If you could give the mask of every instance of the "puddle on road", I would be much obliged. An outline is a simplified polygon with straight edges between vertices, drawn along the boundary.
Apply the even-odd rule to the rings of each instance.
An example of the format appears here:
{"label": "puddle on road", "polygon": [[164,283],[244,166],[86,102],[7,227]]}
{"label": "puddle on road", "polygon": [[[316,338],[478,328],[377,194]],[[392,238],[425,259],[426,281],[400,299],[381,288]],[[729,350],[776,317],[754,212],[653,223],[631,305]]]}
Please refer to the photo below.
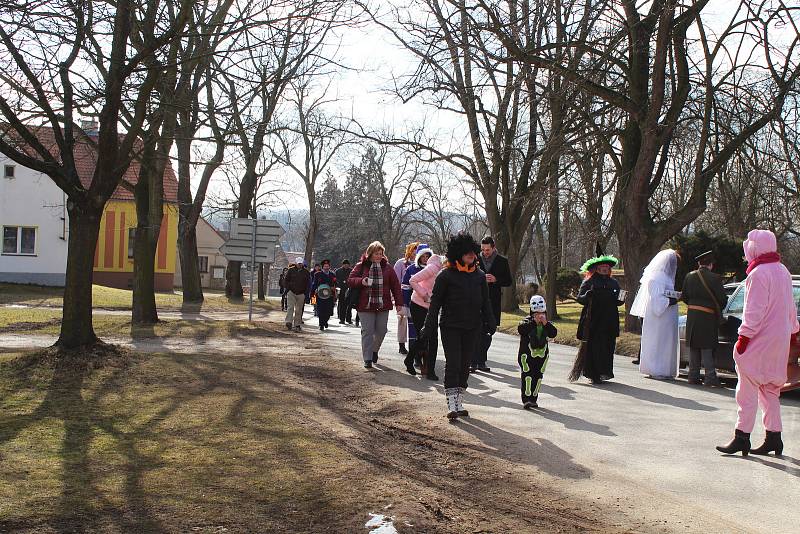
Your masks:
{"label": "puddle on road", "polygon": [[371,518],[365,525],[365,528],[370,529],[370,534],[398,534],[398,532],[394,526],[394,518],[380,514],[368,513]]}

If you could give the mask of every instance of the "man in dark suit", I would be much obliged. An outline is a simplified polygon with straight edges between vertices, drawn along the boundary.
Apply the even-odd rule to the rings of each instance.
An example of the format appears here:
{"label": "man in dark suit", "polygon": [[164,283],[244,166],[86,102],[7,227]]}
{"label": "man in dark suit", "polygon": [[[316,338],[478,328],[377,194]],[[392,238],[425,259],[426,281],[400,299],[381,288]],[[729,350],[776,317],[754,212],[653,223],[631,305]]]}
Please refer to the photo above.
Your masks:
{"label": "man in dark suit", "polygon": [[[481,269],[485,272],[489,290],[489,296],[496,326],[500,326],[502,288],[511,286],[513,282],[507,258],[500,255],[497,250],[494,239],[490,236],[485,236],[481,242],[481,252],[479,259]],[[482,345],[476,354],[470,369],[471,373],[477,370],[488,372],[492,370],[486,365],[488,353],[493,337],[489,334],[485,334]]]}
{"label": "man in dark suit", "polygon": [[714,259],[713,253],[708,251],[695,258],[699,265],[698,269],[689,273],[684,280],[681,298],[688,306],[686,326],[686,342],[690,350],[688,383],[693,384],[701,384],[700,370],[701,362],[705,370],[704,385],[714,387],[721,385],[716,373],[713,354],[718,342],[718,330],[721,310],[726,306],[727,299],[720,275],[712,272]]}

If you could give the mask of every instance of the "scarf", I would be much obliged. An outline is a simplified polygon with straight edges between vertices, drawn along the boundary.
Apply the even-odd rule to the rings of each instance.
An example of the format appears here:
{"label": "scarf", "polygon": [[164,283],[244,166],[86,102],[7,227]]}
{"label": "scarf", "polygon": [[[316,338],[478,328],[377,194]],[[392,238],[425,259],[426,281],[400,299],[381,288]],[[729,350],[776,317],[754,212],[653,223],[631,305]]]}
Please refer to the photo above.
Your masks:
{"label": "scarf", "polygon": [[779,253],[775,252],[770,252],[761,255],[752,260],[748,265],[746,270],[746,274],[750,275],[750,272],[758,266],[762,264],[775,263],[781,261],[781,257]]}
{"label": "scarf", "polygon": [[487,258],[486,257],[482,257],[485,268],[487,273],[491,271],[493,264],[498,255],[498,251],[495,249],[493,253]]}
{"label": "scarf", "polygon": [[380,262],[378,263],[372,263],[369,272],[369,277],[371,284],[369,287],[369,295],[367,307],[370,309],[381,309],[383,306],[383,285],[384,281]]}
{"label": "scarf", "polygon": [[475,271],[477,267],[476,264],[472,264],[467,266],[464,266],[458,259],[455,263],[455,265],[456,269],[460,272],[466,272],[470,273]]}

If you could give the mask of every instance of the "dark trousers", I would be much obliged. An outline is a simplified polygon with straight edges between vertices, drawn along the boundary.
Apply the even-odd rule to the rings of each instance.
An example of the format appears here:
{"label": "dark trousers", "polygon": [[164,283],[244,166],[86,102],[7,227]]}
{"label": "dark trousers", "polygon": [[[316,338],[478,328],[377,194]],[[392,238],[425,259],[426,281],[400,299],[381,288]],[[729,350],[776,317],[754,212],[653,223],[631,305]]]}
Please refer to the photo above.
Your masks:
{"label": "dark trousers", "polygon": [[532,402],[537,402],[539,392],[543,376],[549,357],[549,351],[546,347],[537,351],[529,350],[518,355],[518,361],[521,371],[521,398],[523,403]]}
{"label": "dark trousers", "polygon": [[351,322],[351,307],[349,304],[346,294],[346,289],[340,289],[339,293],[339,297],[337,303],[337,317],[340,322]]}
{"label": "dark trousers", "polygon": [[[420,351],[424,351],[427,355],[425,362],[425,366],[429,375],[435,374],[435,364],[437,359],[438,345],[438,335],[434,330],[423,343],[418,340],[412,340],[410,344],[409,353],[407,360],[409,362],[415,360],[419,361],[418,355]],[[413,302],[410,303],[411,320],[417,333],[424,326],[427,313],[427,309]]]}
{"label": "dark trousers", "polygon": [[281,305],[282,311],[286,311],[288,308],[287,296],[288,290],[282,290],[281,293]]}
{"label": "dark trousers", "polygon": [[485,366],[488,358],[488,352],[491,346],[492,340],[492,335],[485,333],[480,336],[479,342],[481,344],[475,352],[471,365],[474,367],[481,367]]}
{"label": "dark trousers", "polygon": [[466,388],[469,375],[469,368],[474,356],[479,340],[480,334],[478,329],[471,329],[467,330],[455,328],[441,327],[441,337],[446,360],[444,384],[445,388]]}

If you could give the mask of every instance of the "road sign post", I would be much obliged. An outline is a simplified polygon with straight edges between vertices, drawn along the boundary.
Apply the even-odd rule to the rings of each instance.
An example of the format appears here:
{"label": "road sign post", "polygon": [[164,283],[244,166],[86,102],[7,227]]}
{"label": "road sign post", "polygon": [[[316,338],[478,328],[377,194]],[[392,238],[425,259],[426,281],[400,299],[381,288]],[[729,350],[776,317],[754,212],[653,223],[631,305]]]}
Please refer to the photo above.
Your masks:
{"label": "road sign post", "polygon": [[249,321],[252,321],[253,294],[256,262],[261,263],[267,263],[275,258],[275,248],[284,231],[278,222],[274,220],[235,218],[231,220],[230,237],[220,248],[220,252],[230,261],[250,262],[249,311]]}

